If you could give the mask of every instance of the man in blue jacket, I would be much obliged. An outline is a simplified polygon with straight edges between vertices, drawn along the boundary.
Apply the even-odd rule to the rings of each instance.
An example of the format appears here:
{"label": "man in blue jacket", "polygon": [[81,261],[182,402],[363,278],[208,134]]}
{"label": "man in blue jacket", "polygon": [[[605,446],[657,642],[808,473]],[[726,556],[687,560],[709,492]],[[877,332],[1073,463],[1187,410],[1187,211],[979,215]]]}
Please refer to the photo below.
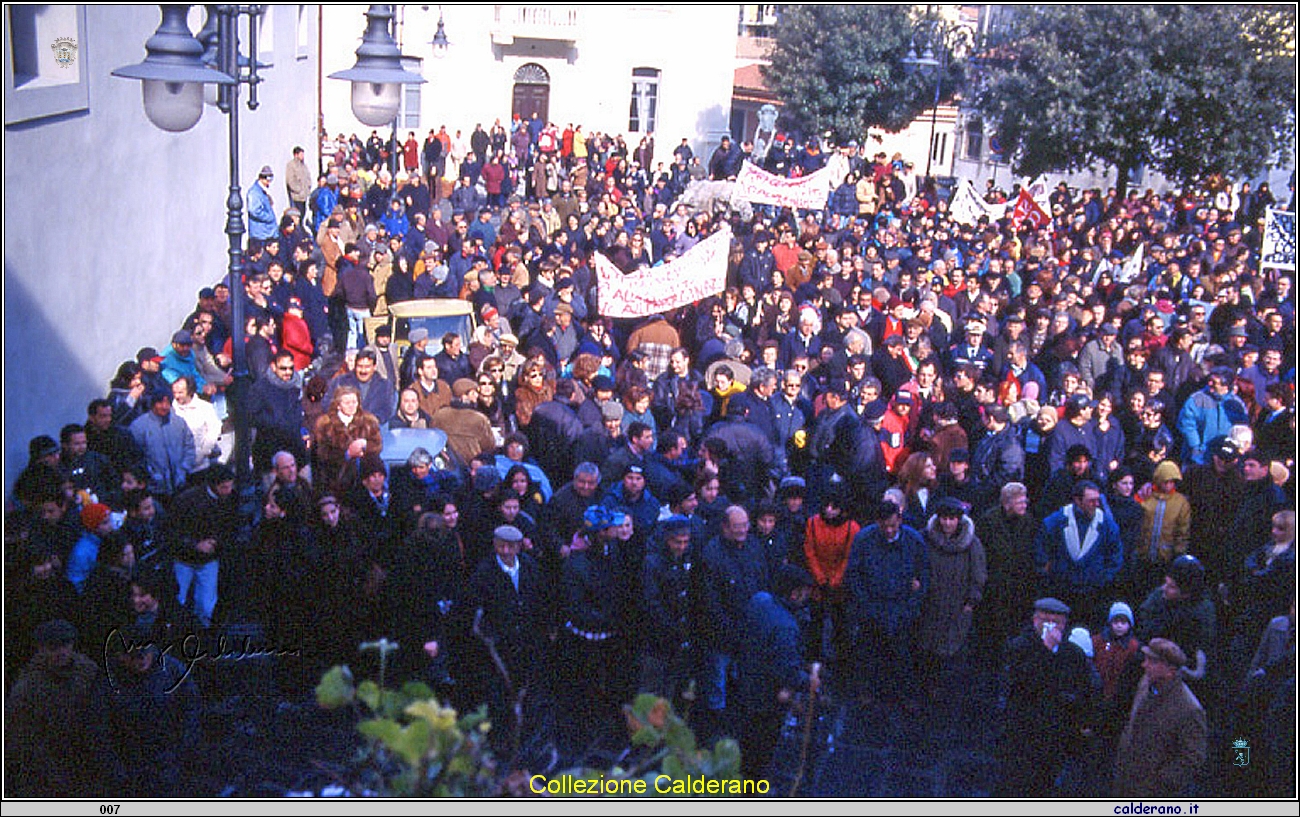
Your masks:
{"label": "man in blue jacket", "polygon": [[250,245],[255,241],[258,245],[276,236],[278,232],[278,224],[269,190],[273,177],[273,170],[268,166],[262,166],[257,181],[250,187],[246,198],[248,211],[248,226]]}
{"label": "man in blue jacket", "polygon": [[929,581],[929,563],[925,544],[918,532],[902,523],[902,512],[895,503],[885,500],[877,506],[874,523],[861,530],[852,543],[844,580],[850,599],[850,614],[857,634],[857,651],[866,673],[863,699],[871,702],[878,692],[891,691],[909,712],[919,709],[912,653],[912,627],[919,616]]}
{"label": "man in blue jacket", "polygon": [[760,779],[765,776],[793,693],[808,689],[815,694],[820,685],[819,664],[813,664],[810,671],[805,669],[801,649],[801,636],[796,614],[806,604],[815,585],[813,577],[803,568],[793,565],[782,565],[776,572],[771,593],[760,591],[751,597],[746,608],[746,635],[738,669],[738,703],[744,715],[742,733],[742,771],[748,779]]}
{"label": "man in blue jacket", "polygon": [[1118,526],[1107,509],[1102,506],[1100,487],[1090,480],[1079,480],[1072,490],[1072,502],[1046,517],[1035,541],[1035,563],[1050,592],[1067,603],[1081,621],[1098,621],[1103,604],[1109,604],[1113,594],[1112,585],[1123,563],[1123,548]]}
{"label": "man in blue jacket", "polygon": [[1249,424],[1249,417],[1241,400],[1233,391],[1234,374],[1230,368],[1216,368],[1210,375],[1206,387],[1190,396],[1182,407],[1178,417],[1178,428],[1184,439],[1184,461],[1202,465],[1206,460],[1206,446],[1208,441],[1220,435],[1227,436],[1233,424]]}

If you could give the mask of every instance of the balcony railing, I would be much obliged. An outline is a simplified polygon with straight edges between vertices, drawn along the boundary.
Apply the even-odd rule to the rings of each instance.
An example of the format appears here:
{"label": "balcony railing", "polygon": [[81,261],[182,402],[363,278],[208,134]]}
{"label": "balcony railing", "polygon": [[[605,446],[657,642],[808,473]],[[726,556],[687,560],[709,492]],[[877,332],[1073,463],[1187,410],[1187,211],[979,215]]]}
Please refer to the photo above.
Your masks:
{"label": "balcony railing", "polygon": [[509,45],[518,39],[551,40],[573,43],[578,40],[580,32],[580,7],[560,5],[507,4],[495,6],[492,39],[496,45]]}

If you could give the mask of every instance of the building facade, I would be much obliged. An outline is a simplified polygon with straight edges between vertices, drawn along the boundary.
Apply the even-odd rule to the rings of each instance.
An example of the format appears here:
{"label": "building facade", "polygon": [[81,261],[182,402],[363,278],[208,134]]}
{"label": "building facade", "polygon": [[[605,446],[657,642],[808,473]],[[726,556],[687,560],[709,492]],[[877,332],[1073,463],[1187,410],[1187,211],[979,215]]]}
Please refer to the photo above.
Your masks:
{"label": "building facade", "polygon": [[[406,88],[398,125],[400,141],[413,131],[419,139],[441,126],[468,137],[478,123],[488,130],[497,119],[508,126],[513,113],[527,120],[533,112],[561,127],[581,124],[585,130],[624,135],[632,145],[651,132],[664,156],[685,136],[698,152],[726,133],[730,106],[735,36],[735,6],[502,4],[498,5],[396,6],[396,29],[409,70],[422,75],[428,82]],[[351,67],[366,6],[324,6],[322,28],[323,75]],[[322,90],[322,123],[327,133],[367,136],[371,130],[352,116],[347,84],[326,82]],[[443,57],[435,57],[431,45],[441,18],[449,44]],[[378,128],[380,135],[387,138],[390,129]]]}

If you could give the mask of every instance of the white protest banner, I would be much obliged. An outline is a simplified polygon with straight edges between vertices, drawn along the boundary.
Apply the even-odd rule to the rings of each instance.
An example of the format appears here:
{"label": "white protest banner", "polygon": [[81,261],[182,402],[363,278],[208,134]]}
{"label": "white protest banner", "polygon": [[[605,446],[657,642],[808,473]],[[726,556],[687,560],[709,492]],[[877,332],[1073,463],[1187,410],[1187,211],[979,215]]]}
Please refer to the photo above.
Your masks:
{"label": "white protest banner", "polygon": [[813,210],[825,210],[833,182],[830,168],[824,168],[810,175],[798,178],[783,178],[767,172],[746,161],[736,179],[737,193],[750,202],[802,209]]}
{"label": "white protest banner", "polygon": [[1290,271],[1296,271],[1296,214],[1293,212],[1267,208],[1260,261],[1260,269],[1269,268]]}
{"label": "white protest banner", "polygon": [[968,179],[963,179],[959,184],[949,204],[949,213],[951,218],[959,224],[974,226],[982,216],[987,217],[990,222],[997,221],[1003,217],[1006,208],[1005,204],[992,205],[984,201],[976,191],[972,182]]}
{"label": "white protest banner", "polygon": [[606,317],[642,317],[670,310],[722,292],[725,288],[728,256],[733,235],[726,225],[720,230],[699,243],[680,257],[660,266],[642,268],[626,274],[600,253],[593,253],[593,261],[597,277],[599,313]]}

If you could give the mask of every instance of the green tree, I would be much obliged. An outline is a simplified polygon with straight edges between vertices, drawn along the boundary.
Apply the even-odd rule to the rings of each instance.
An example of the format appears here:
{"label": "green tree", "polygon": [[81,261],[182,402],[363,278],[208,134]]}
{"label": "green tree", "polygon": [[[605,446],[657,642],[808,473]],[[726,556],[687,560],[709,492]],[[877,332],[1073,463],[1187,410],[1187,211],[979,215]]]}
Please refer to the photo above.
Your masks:
{"label": "green tree", "polygon": [[1102,161],[1116,168],[1119,193],[1124,194],[1130,172],[1144,164],[1185,185],[1217,175],[1233,178],[1255,174],[1283,157],[1295,134],[1294,104],[1296,84],[1294,7],[1211,5],[1088,5],[1036,5],[1020,8],[1002,35],[985,52],[987,65],[975,103],[1020,174],[1032,177],[1046,171],[1075,171]]}
{"label": "green tree", "polygon": [[[910,7],[903,5],[792,5],[783,7],[774,30],[775,44],[768,64],[762,68],[764,79],[784,103],[787,114],[798,124],[819,134],[828,131],[838,140],[863,139],[868,128],[875,126],[898,132],[933,103],[935,78],[908,72],[904,62],[916,32],[922,50],[927,38],[935,35],[932,27],[913,19]],[[950,99],[962,78],[961,61],[949,60],[942,84],[941,99]],[[946,32],[940,29],[939,41]]]}

